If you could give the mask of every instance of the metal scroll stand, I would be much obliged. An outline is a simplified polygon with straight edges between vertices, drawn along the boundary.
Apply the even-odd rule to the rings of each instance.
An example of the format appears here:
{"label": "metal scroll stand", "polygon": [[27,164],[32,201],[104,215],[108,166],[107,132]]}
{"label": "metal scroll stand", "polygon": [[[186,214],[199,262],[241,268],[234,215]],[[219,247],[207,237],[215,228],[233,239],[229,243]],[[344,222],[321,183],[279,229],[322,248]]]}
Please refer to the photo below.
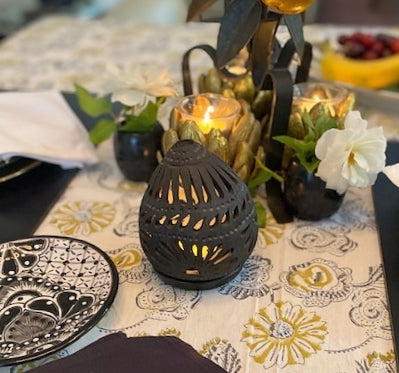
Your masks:
{"label": "metal scroll stand", "polygon": [[[305,41],[299,64],[294,79],[289,69],[296,52],[294,43],[291,38],[281,47],[277,41],[275,36],[281,17],[278,13],[268,12],[264,15],[260,26],[248,45],[249,53],[249,63],[255,85],[257,89],[273,91],[272,107],[269,120],[266,126],[266,130],[263,136],[263,144],[266,154],[265,165],[273,171],[280,172],[282,168],[284,145],[274,140],[274,136],[287,134],[292,102],[294,84],[307,81],[312,57],[312,45]],[[267,201],[271,212],[278,223],[283,224],[293,220],[293,216],[288,210],[284,200],[282,186],[277,180],[271,179],[266,184]],[[232,74],[225,68],[217,68],[217,54],[215,48],[205,43],[191,48],[184,54],[182,63],[183,85],[184,94],[189,95],[193,93],[192,82],[189,63],[191,52],[198,49],[207,53],[221,76],[229,78],[237,78],[241,77]]]}

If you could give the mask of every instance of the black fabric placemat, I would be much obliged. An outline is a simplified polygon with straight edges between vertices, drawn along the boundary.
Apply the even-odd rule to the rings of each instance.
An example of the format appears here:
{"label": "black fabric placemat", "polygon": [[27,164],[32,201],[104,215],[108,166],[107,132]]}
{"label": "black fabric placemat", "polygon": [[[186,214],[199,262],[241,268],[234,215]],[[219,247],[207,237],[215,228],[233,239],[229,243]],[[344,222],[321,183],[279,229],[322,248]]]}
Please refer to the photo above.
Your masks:
{"label": "black fabric placemat", "polygon": [[198,353],[192,346],[173,336],[148,336],[127,338],[124,333],[115,333],[102,338],[69,356],[28,371],[34,373],[117,373],[227,373],[224,369]]}
{"label": "black fabric placemat", "polygon": [[[396,356],[399,352],[399,190],[386,176],[382,174],[378,178],[376,183],[373,188],[373,194],[376,218],[380,236],[380,240],[385,271],[388,295],[392,319],[393,328],[395,340]],[[387,150],[387,165],[399,162],[399,142],[389,142]]]}
{"label": "black fabric placemat", "polygon": [[[66,188],[78,171],[78,169],[64,170],[59,166],[46,163],[43,164],[18,177],[9,180],[0,184],[0,242],[23,238],[31,236],[37,228],[50,209]],[[94,125],[95,121],[80,110],[77,101],[75,94],[65,92],[64,96],[69,105],[80,119],[86,128],[90,129]]]}

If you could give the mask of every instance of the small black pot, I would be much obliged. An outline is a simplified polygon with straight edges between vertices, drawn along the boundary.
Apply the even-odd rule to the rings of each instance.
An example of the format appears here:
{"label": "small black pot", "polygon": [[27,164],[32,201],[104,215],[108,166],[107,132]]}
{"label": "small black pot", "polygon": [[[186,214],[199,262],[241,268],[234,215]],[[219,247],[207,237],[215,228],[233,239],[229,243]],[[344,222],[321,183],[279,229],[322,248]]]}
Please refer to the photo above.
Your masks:
{"label": "small black pot", "polygon": [[344,198],[344,194],[340,195],[336,191],[326,188],[325,182],[313,173],[309,173],[298,161],[294,160],[290,164],[287,170],[284,180],[284,195],[285,201],[290,212],[299,219],[317,221],[329,217],[335,213],[340,207]]}
{"label": "small black pot", "polygon": [[163,135],[164,130],[161,124],[158,121],[155,126],[150,131],[143,133],[136,133],[117,131],[114,137],[114,153],[118,166],[125,177],[129,180],[139,182],[148,182],[154,170],[158,164],[157,155],[157,151],[161,149],[162,133]]}

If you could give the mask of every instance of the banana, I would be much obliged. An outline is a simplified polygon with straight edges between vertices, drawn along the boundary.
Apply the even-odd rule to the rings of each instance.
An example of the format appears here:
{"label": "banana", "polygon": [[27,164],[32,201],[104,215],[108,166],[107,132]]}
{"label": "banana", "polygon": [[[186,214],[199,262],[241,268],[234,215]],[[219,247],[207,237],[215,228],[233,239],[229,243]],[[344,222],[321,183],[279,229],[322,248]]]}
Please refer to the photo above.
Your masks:
{"label": "banana", "polygon": [[399,82],[399,54],[374,60],[357,60],[351,59],[333,51],[328,51],[323,56],[320,67],[322,73],[326,79],[347,83],[360,87],[375,89],[380,89],[395,83]]}

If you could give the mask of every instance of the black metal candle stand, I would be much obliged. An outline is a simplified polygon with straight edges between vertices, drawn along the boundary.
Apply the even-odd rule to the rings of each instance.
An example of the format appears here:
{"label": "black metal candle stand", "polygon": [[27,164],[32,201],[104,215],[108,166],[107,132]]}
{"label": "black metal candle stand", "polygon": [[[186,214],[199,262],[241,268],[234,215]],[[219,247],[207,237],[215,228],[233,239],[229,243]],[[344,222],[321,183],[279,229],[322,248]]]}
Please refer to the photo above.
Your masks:
{"label": "black metal candle stand", "polygon": [[[232,2],[226,2],[225,14],[221,21],[216,48],[206,44],[197,45],[191,48],[184,54],[182,62],[183,87],[185,96],[193,93],[193,87],[190,69],[190,56],[194,50],[202,50],[211,58],[214,67],[219,73],[221,77],[234,80],[244,76],[232,74],[225,63],[244,47],[248,50],[247,72],[251,72],[255,87],[259,90],[271,90],[273,94],[271,111],[262,137],[262,141],[266,156],[265,161],[266,166],[273,171],[280,172],[282,168],[284,145],[274,140],[273,137],[287,134],[292,102],[294,84],[308,80],[312,56],[312,47],[310,43],[304,41],[302,25],[302,15],[283,15],[272,11],[263,4],[260,9],[259,2],[242,0],[236,0]],[[274,217],[278,223],[286,223],[293,220],[293,216],[290,212],[284,200],[281,184],[276,179],[272,179],[265,184],[268,204]],[[291,36],[282,46],[276,36],[277,30],[283,20],[286,25]],[[236,28],[238,23],[247,11],[249,21],[241,23],[242,30]],[[297,67],[294,75],[290,70],[294,59]],[[233,11],[227,13],[227,4]],[[247,10],[250,3],[252,8]]]}

